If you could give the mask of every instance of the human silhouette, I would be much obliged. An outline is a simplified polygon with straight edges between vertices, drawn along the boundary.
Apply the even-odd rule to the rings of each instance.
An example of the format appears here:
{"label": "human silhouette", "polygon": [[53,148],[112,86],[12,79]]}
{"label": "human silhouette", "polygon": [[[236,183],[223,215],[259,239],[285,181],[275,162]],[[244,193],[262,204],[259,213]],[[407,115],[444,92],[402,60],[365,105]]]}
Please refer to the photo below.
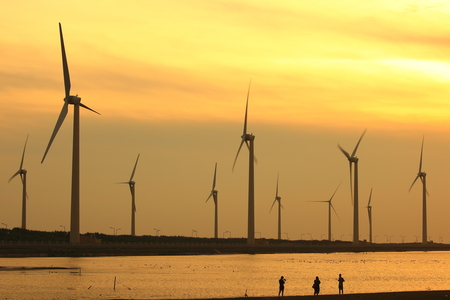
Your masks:
{"label": "human silhouette", "polygon": [[278,296],[284,296],[284,285],[286,281],[286,280],[282,275],[281,278],[279,280],[279,292]]}
{"label": "human silhouette", "polygon": [[312,287],[314,288],[314,295],[319,295],[320,289],[320,283],[321,283],[318,276],[316,276],[316,280],[315,278],[314,283]]}
{"label": "human silhouette", "polygon": [[338,283],[339,294],[344,294],[343,282],[345,282],[344,278],[340,275],[342,274],[339,274]]}

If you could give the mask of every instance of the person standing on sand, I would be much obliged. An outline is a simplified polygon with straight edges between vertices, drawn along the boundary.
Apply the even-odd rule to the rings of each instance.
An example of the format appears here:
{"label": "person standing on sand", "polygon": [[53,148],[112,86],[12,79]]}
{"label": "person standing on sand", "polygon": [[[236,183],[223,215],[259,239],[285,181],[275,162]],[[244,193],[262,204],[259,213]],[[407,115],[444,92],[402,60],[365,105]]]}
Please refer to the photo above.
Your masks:
{"label": "person standing on sand", "polygon": [[320,283],[321,283],[318,276],[316,276],[316,280],[315,278],[314,283],[312,287],[314,288],[314,295],[319,295],[320,291]]}
{"label": "person standing on sand", "polygon": [[338,282],[339,282],[338,284],[339,294],[344,294],[343,283],[344,282],[345,282],[344,278],[340,275],[342,274],[339,274]]}
{"label": "person standing on sand", "polygon": [[280,296],[281,293],[281,296],[284,296],[284,285],[286,281],[286,280],[282,275],[281,278],[279,280],[279,292],[278,296]]}

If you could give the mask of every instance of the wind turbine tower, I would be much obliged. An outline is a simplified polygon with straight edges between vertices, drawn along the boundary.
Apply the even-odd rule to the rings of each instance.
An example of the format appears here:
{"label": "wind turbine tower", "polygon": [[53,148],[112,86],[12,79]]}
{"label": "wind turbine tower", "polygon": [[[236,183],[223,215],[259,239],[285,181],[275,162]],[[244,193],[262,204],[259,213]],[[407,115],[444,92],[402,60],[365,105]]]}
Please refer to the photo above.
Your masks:
{"label": "wind turbine tower", "polygon": [[8,182],[10,182],[15,176],[20,175],[22,183],[22,224],[21,228],[26,230],[26,205],[27,195],[26,178],[27,170],[23,168],[24,157],[28,139],[28,134],[26,140],[24,147],[21,161],[19,169],[9,180]]}
{"label": "wind turbine tower", "polygon": [[422,243],[425,244],[427,243],[427,207],[426,203],[428,192],[426,188],[426,173],[422,171],[422,161],[423,153],[424,137],[423,137],[421,150],[419,166],[419,170],[417,175],[412,184],[409,190],[411,190],[416,181],[420,178],[422,182],[423,188],[422,192],[423,200],[423,217],[422,236]]}
{"label": "wind turbine tower", "polygon": [[248,237],[247,242],[250,246],[255,244],[255,228],[254,205],[254,165],[255,161],[254,150],[254,143],[255,135],[247,133],[247,122],[248,104],[250,87],[251,81],[249,84],[246,104],[246,108],[244,122],[244,126],[243,133],[241,137],[241,142],[236,155],[233,166],[233,171],[237,160],[238,156],[243,144],[245,143],[249,151],[249,170],[248,193]]}
{"label": "wind turbine tower", "polygon": [[334,207],[331,202],[338,189],[339,188],[341,183],[340,183],[334,192],[329,200],[325,201],[308,201],[311,202],[321,202],[328,203],[328,240],[331,241],[332,239],[331,235],[332,229],[331,209],[332,210],[333,210],[338,218],[339,220],[339,217]]}
{"label": "wind turbine tower", "polygon": [[212,188],[211,192],[206,201],[207,202],[212,196],[214,201],[215,207],[215,213],[214,232],[214,238],[218,239],[218,192],[219,191],[215,190],[216,182],[216,178],[217,164],[216,162],[215,167],[213,181]]}
{"label": "wind turbine tower", "polygon": [[[359,219],[358,208],[359,210],[358,201],[358,159],[355,155],[359,145],[363,137],[366,132],[366,129],[362,134],[351,155],[347,152],[338,144],[338,147],[347,158],[349,162],[350,176],[350,187],[353,205],[354,207],[353,230],[353,244],[359,244]],[[352,177],[352,163],[354,167],[354,174]],[[354,178],[354,184],[352,187],[352,181]]]}
{"label": "wind turbine tower", "polygon": [[79,116],[80,106],[95,113],[100,114],[81,103],[81,99],[78,95],[74,96],[70,95],[71,84],[63,37],[61,24],[59,23],[60,38],[61,46],[63,71],[65,94],[64,103],[53,132],[41,162],[43,163],[52,143],[68,112],[68,107],[70,103],[74,107],[73,128],[73,137],[72,160],[72,172],[71,195],[71,207],[70,230],[70,244],[79,244],[80,240],[80,160],[80,150],[79,141],[80,135],[79,124],[80,120]]}
{"label": "wind turbine tower", "polygon": [[275,197],[274,201],[272,204],[270,211],[271,211],[275,203],[278,202],[278,240],[281,240],[281,208],[283,208],[283,206],[281,204],[281,198],[278,194],[278,188],[279,176],[277,176],[276,194]]}
{"label": "wind turbine tower", "polygon": [[369,242],[372,243],[372,206],[370,205],[371,203],[372,193],[372,189],[371,189],[369,198],[368,203],[367,209],[368,211],[369,229]]}
{"label": "wind turbine tower", "polygon": [[131,235],[135,237],[135,215],[136,211],[135,196],[135,181],[133,181],[134,176],[138,162],[140,155],[141,154],[138,154],[132,173],[129,181],[127,182],[120,182],[120,184],[127,184],[129,185],[132,199],[131,212]]}

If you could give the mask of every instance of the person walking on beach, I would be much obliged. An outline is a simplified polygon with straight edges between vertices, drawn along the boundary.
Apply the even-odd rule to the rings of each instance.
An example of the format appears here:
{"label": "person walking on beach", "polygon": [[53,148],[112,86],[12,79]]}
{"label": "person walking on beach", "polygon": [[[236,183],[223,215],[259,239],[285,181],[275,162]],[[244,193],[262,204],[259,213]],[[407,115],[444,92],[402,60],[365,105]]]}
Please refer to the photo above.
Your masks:
{"label": "person walking on beach", "polygon": [[281,278],[279,280],[279,292],[278,296],[284,296],[284,285],[286,281],[286,280],[282,275]]}
{"label": "person walking on beach", "polygon": [[315,278],[314,283],[312,287],[314,288],[314,295],[319,295],[320,291],[320,283],[321,283],[318,276],[316,276],[316,280]]}
{"label": "person walking on beach", "polygon": [[344,282],[345,282],[344,278],[340,275],[342,274],[339,274],[338,283],[339,294],[344,294],[343,283]]}

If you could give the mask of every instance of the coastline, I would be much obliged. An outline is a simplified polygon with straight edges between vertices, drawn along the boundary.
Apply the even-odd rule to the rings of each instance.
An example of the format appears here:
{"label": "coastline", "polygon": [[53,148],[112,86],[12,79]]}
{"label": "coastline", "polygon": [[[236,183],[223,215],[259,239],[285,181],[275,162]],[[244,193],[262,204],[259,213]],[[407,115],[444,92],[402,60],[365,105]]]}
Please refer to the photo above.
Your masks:
{"label": "coastline", "polygon": [[345,243],[333,242],[329,243],[321,242],[307,242],[271,243],[252,245],[248,245],[244,243],[219,243],[184,242],[123,243],[80,244],[74,245],[64,243],[35,243],[19,242],[13,243],[9,243],[0,243],[0,257],[90,257],[113,256],[134,256],[207,255],[236,254],[269,254],[292,253],[320,253],[371,252],[397,252],[420,251],[450,251],[450,245],[446,244],[376,244],[362,243],[358,245],[354,245],[350,243]]}

